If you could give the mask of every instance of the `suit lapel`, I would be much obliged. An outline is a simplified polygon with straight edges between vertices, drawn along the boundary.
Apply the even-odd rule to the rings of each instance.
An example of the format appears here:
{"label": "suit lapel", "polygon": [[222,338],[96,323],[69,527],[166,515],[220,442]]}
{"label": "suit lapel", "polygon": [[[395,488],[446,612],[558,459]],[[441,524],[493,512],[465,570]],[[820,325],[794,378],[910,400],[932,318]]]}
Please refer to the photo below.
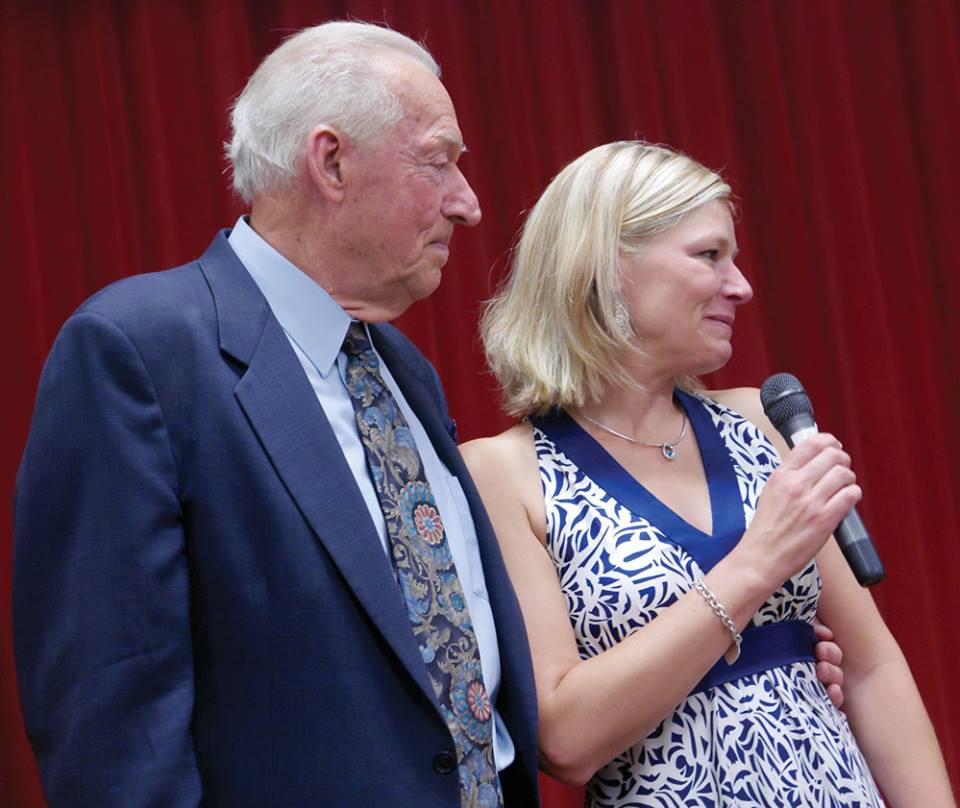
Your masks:
{"label": "suit lapel", "polygon": [[290,344],[249,274],[245,271],[221,234],[200,262],[216,301],[222,349],[247,367],[234,393],[286,488],[364,609],[428,698],[433,702],[432,690],[391,569],[363,499],[333,431]]}

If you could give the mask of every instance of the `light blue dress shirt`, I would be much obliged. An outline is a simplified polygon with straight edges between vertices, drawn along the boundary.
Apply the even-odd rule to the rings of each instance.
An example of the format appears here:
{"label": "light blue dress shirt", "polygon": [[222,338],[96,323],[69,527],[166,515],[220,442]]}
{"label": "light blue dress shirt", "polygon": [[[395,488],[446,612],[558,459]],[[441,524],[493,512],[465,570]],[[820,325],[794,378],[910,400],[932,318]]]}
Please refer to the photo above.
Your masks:
{"label": "light blue dress shirt", "polygon": [[[376,491],[371,480],[345,380],[346,357],[341,349],[351,318],[325,290],[263,240],[241,216],[228,238],[229,244],[260,289],[291,344],[345,455],[386,553],[389,557],[386,527]],[[500,683],[500,660],[493,617],[485,584],[475,529],[465,495],[456,477],[450,473],[438,457],[422,425],[409,406],[385,363],[381,361],[381,373],[410,427],[423,462],[425,474],[437,504],[477,638],[484,681],[494,707],[494,755],[499,769],[505,769],[514,759],[515,747],[495,707]]]}

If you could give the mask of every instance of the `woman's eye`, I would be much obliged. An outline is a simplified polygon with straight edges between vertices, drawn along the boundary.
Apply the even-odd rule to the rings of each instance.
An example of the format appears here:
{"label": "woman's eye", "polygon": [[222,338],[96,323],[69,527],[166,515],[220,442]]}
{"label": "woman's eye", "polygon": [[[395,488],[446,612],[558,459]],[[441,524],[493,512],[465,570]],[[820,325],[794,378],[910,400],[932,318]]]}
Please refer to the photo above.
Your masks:
{"label": "woman's eye", "polygon": [[711,261],[716,261],[719,255],[719,250],[715,249],[701,251],[698,255],[705,257]]}

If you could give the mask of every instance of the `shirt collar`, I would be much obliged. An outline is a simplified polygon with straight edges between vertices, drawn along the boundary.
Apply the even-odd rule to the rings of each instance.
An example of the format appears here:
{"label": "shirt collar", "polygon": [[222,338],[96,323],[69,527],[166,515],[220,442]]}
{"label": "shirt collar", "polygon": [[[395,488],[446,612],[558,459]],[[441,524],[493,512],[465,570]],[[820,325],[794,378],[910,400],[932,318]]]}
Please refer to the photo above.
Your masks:
{"label": "shirt collar", "polygon": [[330,373],[341,349],[351,318],[325,290],[265,241],[249,224],[246,216],[241,216],[228,237],[229,244],[260,289],[281,326],[290,339],[301,349],[324,378]]}

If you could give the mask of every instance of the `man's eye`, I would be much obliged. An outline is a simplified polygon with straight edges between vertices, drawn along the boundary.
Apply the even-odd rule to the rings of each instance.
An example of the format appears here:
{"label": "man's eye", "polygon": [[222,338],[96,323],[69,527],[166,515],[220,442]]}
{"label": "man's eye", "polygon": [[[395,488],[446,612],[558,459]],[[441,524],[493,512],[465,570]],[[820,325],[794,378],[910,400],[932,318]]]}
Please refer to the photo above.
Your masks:
{"label": "man's eye", "polygon": [[716,261],[719,255],[719,250],[715,249],[701,251],[698,255],[705,257],[711,261]]}

